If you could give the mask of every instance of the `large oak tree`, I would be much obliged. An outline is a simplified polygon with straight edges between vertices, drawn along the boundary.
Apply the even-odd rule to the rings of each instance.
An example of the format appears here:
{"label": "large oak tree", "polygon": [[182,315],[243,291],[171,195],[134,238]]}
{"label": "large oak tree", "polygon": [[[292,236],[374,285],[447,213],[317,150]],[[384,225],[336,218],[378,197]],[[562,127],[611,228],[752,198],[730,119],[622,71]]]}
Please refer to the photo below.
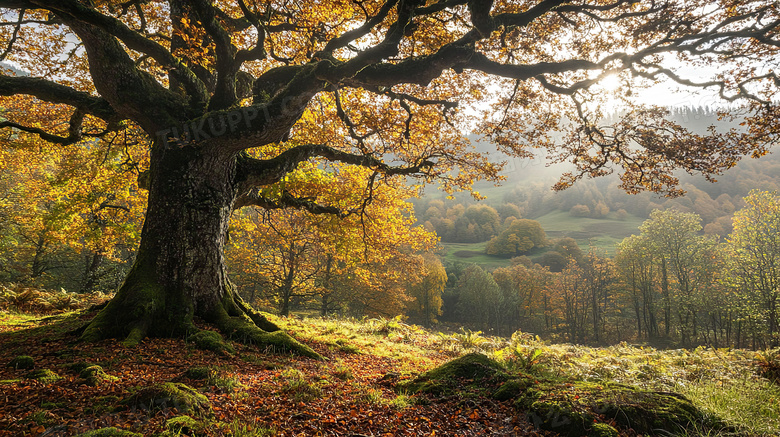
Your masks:
{"label": "large oak tree", "polygon": [[[317,1],[291,0],[162,1],[150,0],[0,0],[0,60],[11,62],[30,75],[0,75],[6,144],[20,136],[36,137],[45,148],[94,147],[107,135],[137,135],[149,142],[151,164],[140,180],[148,190],[146,217],[136,260],[122,287],[82,335],[87,339],[183,335],[193,330],[192,319],[199,316],[234,336],[296,349],[242,301],[228,280],[223,253],[231,212],[239,207],[298,208],[314,213],[363,214],[376,186],[396,177],[419,177],[425,182],[439,179],[447,189],[467,188],[476,177],[495,178],[497,167],[468,149],[463,134],[475,128],[513,155],[528,156],[530,147],[547,147],[554,159],[573,162],[577,169],[561,178],[560,189],[585,176],[597,176],[619,169],[623,187],[630,192],[646,189],[676,193],[673,168],[713,176],[747,154],[762,155],[777,135],[777,74],[780,15],[777,2],[758,1],[606,0],[355,0]],[[663,109],[642,107],[639,89],[661,80],[709,90],[740,107],[746,128],[702,137],[665,120]],[[287,189],[283,181],[300,164],[312,160],[325,170],[330,162],[368,168],[362,200],[354,204],[322,203],[315,194]],[[610,126],[600,125],[606,99],[623,104],[627,114]],[[617,78],[622,88],[607,93],[599,83]],[[682,67],[694,67],[708,78],[686,77]]]}

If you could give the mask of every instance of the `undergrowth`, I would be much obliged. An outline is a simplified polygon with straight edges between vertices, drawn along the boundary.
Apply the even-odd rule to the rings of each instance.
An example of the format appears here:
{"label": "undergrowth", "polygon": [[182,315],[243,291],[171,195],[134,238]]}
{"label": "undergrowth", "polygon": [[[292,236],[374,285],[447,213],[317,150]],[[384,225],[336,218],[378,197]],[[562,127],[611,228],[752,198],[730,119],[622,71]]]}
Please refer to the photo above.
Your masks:
{"label": "undergrowth", "polygon": [[[452,334],[434,333],[417,326],[408,324],[398,317],[391,319],[281,319],[280,323],[311,340],[337,345],[338,340],[347,341],[368,355],[405,357],[420,366],[426,367],[426,358],[436,355],[455,356],[475,351],[481,352],[500,362],[509,374],[533,374],[584,381],[608,381],[649,390],[680,393],[688,398],[700,409],[724,420],[740,432],[750,435],[780,435],[780,387],[769,379],[777,379],[774,370],[780,355],[777,351],[756,352],[747,350],[716,349],[701,347],[692,350],[682,349],[664,350],[622,343],[608,347],[592,347],[569,344],[550,344],[531,334],[516,332],[510,339],[486,336],[479,331],[461,330]],[[372,403],[387,403],[376,391],[365,390],[363,400]],[[390,401],[402,409],[417,398],[404,395]],[[692,436],[696,430],[686,430]]]}
{"label": "undergrowth", "polygon": [[[501,371],[512,381],[582,381],[577,390],[609,383],[683,395],[699,409],[723,420],[741,434],[755,436],[780,435],[780,386],[777,381],[780,374],[780,352],[773,350],[760,352],[709,348],[663,350],[624,343],[600,348],[568,344],[550,344],[531,334],[517,332],[510,338],[499,338],[464,329],[454,333],[437,333],[409,323],[399,317],[391,319],[285,318],[269,316],[271,320],[300,340],[315,345],[321,350],[329,349],[334,360],[326,364],[313,364],[303,369],[295,359],[268,356],[237,347],[237,355],[219,355],[218,359],[232,365],[220,366],[199,361],[190,368],[178,370],[178,374],[213,398],[228,399],[235,403],[259,388],[276,391],[303,405],[310,402],[331,402],[331,397],[351,393],[346,401],[401,411],[420,408],[427,396],[391,390],[397,383],[406,381],[455,357],[479,351],[501,364]],[[13,348],[3,366],[17,378],[25,378],[22,370],[7,366],[15,356],[25,355],[25,341],[36,339],[26,325],[38,325],[39,329],[55,330],[50,319],[16,313],[2,312],[0,319],[16,325],[12,330],[24,329],[24,335],[6,336],[6,345]],[[226,419],[232,429],[230,435],[273,435],[276,431],[271,424],[247,426]],[[35,411],[29,415],[30,422],[44,423],[51,414]],[[258,372],[272,376],[255,385],[251,382]],[[703,435],[727,435],[723,432],[702,428]],[[61,375],[73,379],[77,372],[62,368]],[[240,368],[242,362],[256,372],[249,375]],[[362,368],[364,364],[383,368],[382,372]],[[507,397],[516,396],[511,386],[506,386]],[[696,428],[686,430],[688,436],[698,435]],[[107,370],[118,364],[106,359]],[[89,408],[103,408],[98,399]],[[197,357],[199,352],[188,349],[187,353]],[[99,353],[97,346],[89,353]]]}

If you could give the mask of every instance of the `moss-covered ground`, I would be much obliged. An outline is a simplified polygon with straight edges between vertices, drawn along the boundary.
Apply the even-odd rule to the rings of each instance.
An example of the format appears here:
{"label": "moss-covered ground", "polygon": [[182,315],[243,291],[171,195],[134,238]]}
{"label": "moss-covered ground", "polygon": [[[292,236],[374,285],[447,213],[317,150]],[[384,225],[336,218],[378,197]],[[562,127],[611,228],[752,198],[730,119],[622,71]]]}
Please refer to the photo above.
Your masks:
{"label": "moss-covered ground", "polygon": [[[271,317],[271,321],[326,359],[320,360],[280,353],[205,335],[207,341],[199,345],[194,339],[146,339],[131,349],[112,339],[93,343],[78,342],[79,329],[93,314],[72,313],[54,318],[1,315],[0,346],[0,435],[122,435],[171,436],[418,435],[550,435],[627,436],[650,435],[768,436],[780,434],[780,388],[765,376],[767,357],[778,356],[739,350],[660,350],[622,344],[605,349],[562,344],[548,344],[518,332],[512,339],[488,338],[469,331],[445,336],[395,319],[351,320]],[[26,357],[23,366],[9,365],[19,356]]]}

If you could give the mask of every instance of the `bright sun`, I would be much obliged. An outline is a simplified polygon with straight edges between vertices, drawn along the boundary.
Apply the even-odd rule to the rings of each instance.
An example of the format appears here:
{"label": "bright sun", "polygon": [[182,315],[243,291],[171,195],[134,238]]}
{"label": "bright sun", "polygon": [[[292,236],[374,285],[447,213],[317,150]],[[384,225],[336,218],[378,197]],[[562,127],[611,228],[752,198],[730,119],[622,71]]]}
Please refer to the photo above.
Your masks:
{"label": "bright sun", "polygon": [[609,74],[603,78],[599,81],[599,85],[606,91],[611,92],[617,90],[620,86],[620,79],[618,75],[613,74]]}

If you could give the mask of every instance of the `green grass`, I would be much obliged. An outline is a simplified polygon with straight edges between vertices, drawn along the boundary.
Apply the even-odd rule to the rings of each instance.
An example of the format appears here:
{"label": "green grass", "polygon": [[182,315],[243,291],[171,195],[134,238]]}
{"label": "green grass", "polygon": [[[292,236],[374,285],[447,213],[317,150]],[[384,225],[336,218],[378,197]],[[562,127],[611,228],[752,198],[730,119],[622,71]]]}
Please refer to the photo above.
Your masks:
{"label": "green grass", "polygon": [[[516,333],[512,339],[481,336],[480,350],[502,363],[506,372],[521,375],[529,373],[599,385],[606,382],[649,390],[680,393],[692,401],[695,406],[731,425],[743,435],[760,436],[780,435],[780,387],[760,375],[756,352],[745,350],[728,350],[707,348],[666,350],[622,344],[602,348],[568,344],[549,344],[530,334]],[[455,335],[435,335],[427,330],[404,323],[399,319],[381,320],[305,319],[281,318],[276,322],[309,339],[336,344],[340,338],[360,346],[363,354],[396,357],[404,363],[416,363],[398,371],[412,376],[433,365],[425,358],[433,352],[459,354],[474,350],[459,344]],[[369,404],[388,405],[399,411],[421,401],[419,397],[401,393],[390,399],[374,387],[365,386],[359,401]],[[703,427],[699,435],[696,429],[690,429],[679,435],[727,436],[731,434]],[[330,376],[338,378],[343,369],[340,362],[327,367]]]}
{"label": "green grass", "polygon": [[566,211],[555,211],[534,219],[540,222],[547,235],[551,239],[566,237],[574,238],[583,250],[587,251],[591,245],[598,248],[606,250],[608,254],[614,254],[616,244],[631,235],[640,233],[638,228],[645,219],[629,215],[625,220],[616,219],[615,213],[609,214],[606,218],[598,219],[593,218],[573,217]]}
{"label": "green grass", "polygon": [[509,258],[487,255],[484,253],[487,242],[480,243],[441,243],[445,250],[443,257],[446,262],[457,262],[469,264],[476,264],[483,268],[489,268],[506,267],[512,264]]}
{"label": "green grass", "polygon": [[418,326],[406,324],[398,318],[390,319],[367,319],[363,320],[326,318],[309,318],[303,319],[278,317],[270,315],[270,320],[282,328],[293,332],[297,339],[322,343],[336,350],[353,354],[357,352],[364,355],[399,359],[400,365],[399,372],[417,370],[421,366],[429,366],[432,362],[431,356],[437,355],[436,347],[440,343],[436,335],[424,330]]}
{"label": "green grass", "polygon": [[292,396],[295,401],[302,402],[308,402],[323,397],[324,392],[320,383],[308,381],[306,377],[301,371],[291,368],[281,372],[282,387],[282,391]]}
{"label": "green grass", "polygon": [[677,391],[689,398],[693,403],[706,411],[724,419],[731,423],[744,424],[741,430],[749,433],[763,435],[776,435],[780,429],[780,388],[777,384],[766,381],[746,377],[740,380],[720,381],[702,381],[695,384],[682,384],[677,387]]}
{"label": "green grass", "polygon": [[[611,213],[605,218],[598,219],[590,218],[572,217],[567,211],[555,211],[534,219],[540,222],[548,238],[552,240],[567,237],[574,238],[585,253],[591,246],[606,251],[610,256],[615,254],[617,244],[630,235],[639,233],[639,227],[645,219],[629,215],[626,219],[618,219],[615,213]],[[476,264],[483,268],[490,269],[510,266],[511,262],[509,258],[488,255],[484,253],[487,242],[479,243],[440,243],[444,248],[443,259],[449,262],[459,262],[467,264]],[[541,252],[530,253],[530,257],[538,256]]]}

